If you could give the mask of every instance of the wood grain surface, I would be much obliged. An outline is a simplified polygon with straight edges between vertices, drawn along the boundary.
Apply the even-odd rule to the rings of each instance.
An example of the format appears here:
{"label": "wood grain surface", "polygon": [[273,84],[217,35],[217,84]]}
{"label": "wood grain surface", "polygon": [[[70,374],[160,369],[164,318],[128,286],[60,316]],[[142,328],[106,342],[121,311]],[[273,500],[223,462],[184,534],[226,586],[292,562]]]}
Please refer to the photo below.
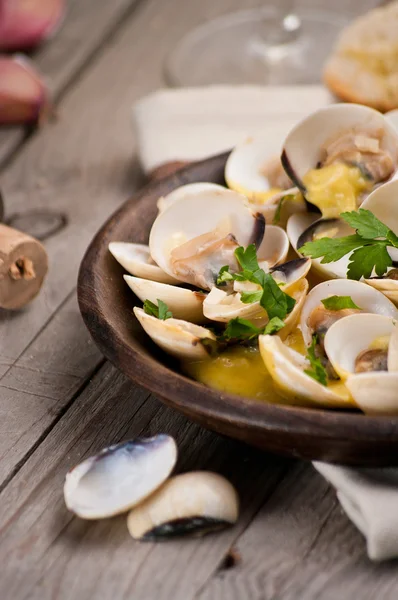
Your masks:
{"label": "wood grain surface", "polygon": [[[0,133],[0,158],[5,167],[0,178],[8,212],[23,212],[32,208],[51,208],[67,213],[68,227],[45,241],[50,258],[50,274],[42,294],[30,307],[18,313],[0,312],[0,478],[3,484],[0,499],[0,596],[1,600],[46,599],[96,600],[131,599],[260,599],[287,600],[338,599],[391,600],[398,597],[396,563],[373,564],[367,559],[363,538],[343,514],[331,489],[310,466],[265,454],[200,429],[160,403],[104,362],[88,336],[77,310],[74,290],[79,262],[94,232],[142,181],[134,159],[134,141],[129,125],[131,105],[136,99],[162,85],[163,59],[186,30],[212,17],[242,7],[240,0],[139,0],[70,0],[68,16],[59,35],[38,51],[35,57],[50,80],[59,100],[58,119],[25,139],[23,131]],[[91,524],[72,517],[65,509],[61,490],[67,468],[107,444],[142,433],[151,434],[162,431],[176,434],[180,450],[179,470],[206,468],[222,472],[236,484],[242,500],[241,517],[237,526],[219,535],[193,541],[176,542],[166,545],[138,544],[129,538],[123,517]],[[306,0],[298,5],[360,13],[376,3],[370,0],[336,0],[332,6],[324,0]],[[263,0],[246,0],[243,6],[263,5]]]}

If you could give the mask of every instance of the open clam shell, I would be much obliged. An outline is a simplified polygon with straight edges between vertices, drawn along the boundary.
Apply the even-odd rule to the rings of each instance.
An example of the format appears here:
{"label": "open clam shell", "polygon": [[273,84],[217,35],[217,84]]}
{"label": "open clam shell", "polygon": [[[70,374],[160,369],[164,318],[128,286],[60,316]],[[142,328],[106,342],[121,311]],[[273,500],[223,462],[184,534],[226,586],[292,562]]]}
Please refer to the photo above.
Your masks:
{"label": "open clam shell", "polygon": [[174,190],[165,196],[158,199],[157,206],[160,213],[167,208],[175,202],[182,200],[191,195],[195,195],[199,192],[211,192],[215,190],[226,189],[222,186],[209,182],[195,182],[197,183],[187,184],[179,187]]}
{"label": "open clam shell", "polygon": [[131,274],[137,277],[168,284],[179,284],[180,282],[175,278],[166,273],[152,260],[148,246],[143,244],[120,242],[111,242],[109,245],[109,250],[116,260]]}
{"label": "open clam shell", "polygon": [[172,318],[165,320],[160,320],[152,316],[145,313],[143,309],[134,306],[134,313],[145,331],[160,348],[169,354],[179,359],[203,359],[209,356],[208,344],[203,344],[201,340],[205,339],[208,341],[216,343],[216,337],[211,331],[201,326],[183,320]]}
{"label": "open clam shell", "polygon": [[160,541],[183,536],[202,536],[208,533],[219,530],[232,525],[237,521],[239,509],[239,499],[234,487],[223,477],[217,474],[203,471],[198,471],[178,475],[169,479],[162,487],[149,498],[130,512],[127,520],[128,530],[134,539],[145,541]]}
{"label": "open clam shell", "polygon": [[195,291],[131,276],[125,275],[124,279],[136,296],[143,302],[147,300],[157,304],[158,299],[166,303],[174,318],[185,320],[195,323],[202,323],[206,320],[203,314],[203,302],[207,295],[202,292]]}
{"label": "open clam shell", "polygon": [[286,232],[280,226],[267,225],[265,231],[263,239],[257,250],[257,254],[259,266],[265,270],[270,269],[286,260],[290,246],[288,237]]}
{"label": "open clam shell", "polygon": [[300,279],[305,278],[311,267],[311,259],[307,258],[297,258],[299,259],[294,259],[281,264],[271,269],[270,272],[275,280],[279,284],[283,284],[282,290],[287,293],[290,287],[295,285]]}
{"label": "open clam shell", "polygon": [[175,442],[170,436],[161,434],[151,438],[139,438],[109,447],[105,449],[97,455],[87,459],[75,467],[67,474],[64,487],[64,497],[68,509],[84,519],[99,519],[109,517],[126,511],[143,500],[155,490],[167,479],[174,467],[177,457],[177,450]]}
{"label": "open clam shell", "polygon": [[[364,312],[384,315],[398,319],[398,310],[390,300],[380,292],[364,283],[353,280],[348,280],[336,279],[329,281],[323,282],[314,287],[309,293],[304,303],[301,314],[300,325],[305,343],[309,346],[312,340],[312,335],[314,332],[310,325],[310,321],[313,311],[319,307],[323,310],[322,300],[332,296],[350,296],[355,304]],[[347,315],[347,310],[335,311],[330,320],[330,312],[325,310],[325,320],[323,324],[319,314],[318,325],[324,334],[334,321]]]}
{"label": "open clam shell", "polygon": [[324,386],[304,372],[310,365],[304,356],[286,346],[278,336],[259,336],[259,348],[266,367],[280,393],[295,403],[302,403],[328,407],[352,408],[350,395],[343,385],[339,384],[331,386]]}
{"label": "open clam shell", "polygon": [[340,376],[346,380],[346,384],[356,404],[367,414],[386,415],[398,414],[398,397],[397,393],[398,379],[398,332],[396,320],[385,316],[368,314],[357,314],[345,318],[331,326],[325,337],[325,349],[329,359]]}
{"label": "open clam shell", "polygon": [[[349,227],[342,219],[323,219],[314,213],[292,215],[287,224],[287,233],[291,244],[299,255],[298,249],[302,247],[305,243],[324,236],[331,237],[340,237],[353,234],[354,230]],[[314,271],[324,278],[346,278],[350,254],[335,262],[322,264],[322,258],[312,259],[312,266]]]}
{"label": "open clam shell", "polygon": [[310,169],[315,169],[322,159],[321,150],[324,143],[345,130],[355,129],[360,130],[382,130],[384,134],[380,144],[381,148],[390,151],[396,162],[398,153],[398,135],[391,123],[378,111],[363,105],[340,103],[323,108],[311,114],[296,125],[290,132],[285,141],[281,157],[282,163],[288,175],[305,195],[306,190],[303,179]]}
{"label": "open clam shell", "polygon": [[[239,245],[247,246],[253,242],[258,248],[263,240],[265,223],[262,215],[254,215],[246,206],[244,197],[230,190],[221,188],[216,190],[200,192],[187,196],[184,201],[171,204],[167,209],[160,213],[153,224],[150,235],[149,246],[152,257],[166,273],[188,283],[192,283],[192,274],[194,270],[201,270],[206,276],[207,280],[215,278],[222,266],[226,264],[224,257],[220,251],[215,255],[209,255],[201,251],[201,241],[198,248],[187,248],[188,256],[195,258],[195,267],[186,268],[186,272],[180,272],[176,275],[176,269],[172,259],[172,251],[176,248],[185,247],[185,243],[215,231],[221,236],[229,239],[230,252],[233,252],[233,242]],[[207,284],[208,289],[212,286]]]}
{"label": "open clam shell", "polygon": [[[336,322],[330,327],[325,336],[324,343],[325,351],[334,369],[341,379],[345,380],[352,374],[356,373],[356,360],[359,354],[371,347],[375,340],[380,339],[380,340],[389,339],[395,328],[396,322],[394,318],[383,315],[362,313],[350,315]],[[396,365],[397,360],[396,347],[394,346],[393,353],[395,355],[390,357],[390,363]]]}

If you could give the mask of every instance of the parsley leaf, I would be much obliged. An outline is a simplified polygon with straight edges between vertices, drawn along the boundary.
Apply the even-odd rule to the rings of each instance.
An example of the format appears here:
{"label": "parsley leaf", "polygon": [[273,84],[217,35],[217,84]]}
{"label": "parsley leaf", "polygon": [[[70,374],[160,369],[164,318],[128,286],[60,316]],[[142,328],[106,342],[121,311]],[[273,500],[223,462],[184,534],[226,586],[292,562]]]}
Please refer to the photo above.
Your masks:
{"label": "parsley leaf", "polygon": [[344,256],[353,250],[363,245],[363,238],[356,234],[338,238],[327,238],[327,237],[304,244],[298,251],[305,256],[308,256],[312,258],[318,258],[323,257],[322,264],[338,261]]}
{"label": "parsley leaf", "polygon": [[258,291],[246,292],[241,292],[241,301],[244,303],[248,304],[256,302],[261,301],[263,293],[263,289]]}
{"label": "parsley leaf", "polygon": [[347,274],[348,278],[358,280],[362,277],[367,278],[371,277],[374,268],[377,274],[380,278],[392,264],[392,260],[387,250],[386,244],[382,242],[374,245],[367,245],[354,251],[350,257]]}
{"label": "parsley leaf", "polygon": [[248,271],[255,272],[260,269],[257,258],[256,252],[256,248],[254,244],[250,244],[246,249],[240,247],[235,250],[235,255],[238,262],[243,271],[247,270]]}
{"label": "parsley leaf", "polygon": [[325,368],[322,364],[321,360],[316,356],[315,351],[316,346],[318,341],[316,333],[315,335],[314,333],[311,344],[307,351],[307,354],[306,358],[310,361],[311,369],[303,370],[306,374],[321,384],[327,387],[327,373]]}
{"label": "parsley leaf", "polygon": [[234,280],[233,274],[229,272],[229,267],[230,266],[226,265],[220,268],[219,274],[216,281],[216,285],[223,285],[230,281]]}
{"label": "parsley leaf", "polygon": [[236,340],[248,340],[259,335],[263,331],[255,326],[249,321],[245,319],[237,317],[229,321],[225,330],[222,337],[227,341]]}
{"label": "parsley leaf", "polygon": [[266,335],[270,335],[277,332],[282,329],[285,325],[284,321],[283,321],[277,317],[273,317],[267,324],[264,329],[263,334]]}
{"label": "parsley leaf", "polygon": [[350,296],[342,296],[334,295],[329,297],[322,300],[321,301],[324,306],[328,310],[336,311],[346,309],[361,309],[355,303]]}
{"label": "parsley leaf", "polygon": [[145,300],[143,307],[146,314],[153,316],[161,320],[165,320],[173,317],[173,316],[166,303],[161,300],[157,299],[158,305],[155,304],[149,300]]}
{"label": "parsley leaf", "polygon": [[282,319],[284,319],[288,313],[290,313],[295,304],[295,300],[284,292],[281,289],[271,275],[263,272],[263,275],[261,284],[263,288],[263,293],[260,302],[260,304],[266,311],[270,320],[275,317]]}
{"label": "parsley leaf", "polygon": [[385,225],[369,210],[359,208],[358,211],[344,212],[340,214],[341,218],[345,221],[363,238],[372,239],[382,237],[386,237],[390,229]]}

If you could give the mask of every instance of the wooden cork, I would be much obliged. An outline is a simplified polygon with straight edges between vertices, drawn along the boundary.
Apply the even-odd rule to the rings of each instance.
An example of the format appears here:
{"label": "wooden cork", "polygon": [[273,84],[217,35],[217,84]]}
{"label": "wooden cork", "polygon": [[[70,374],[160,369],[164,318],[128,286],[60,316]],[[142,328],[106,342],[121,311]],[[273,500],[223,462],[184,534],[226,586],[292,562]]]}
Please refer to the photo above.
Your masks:
{"label": "wooden cork", "polygon": [[44,246],[38,241],[30,236],[0,223],[0,308],[17,309],[22,307],[32,300],[38,293],[42,285],[48,269],[48,259]]}

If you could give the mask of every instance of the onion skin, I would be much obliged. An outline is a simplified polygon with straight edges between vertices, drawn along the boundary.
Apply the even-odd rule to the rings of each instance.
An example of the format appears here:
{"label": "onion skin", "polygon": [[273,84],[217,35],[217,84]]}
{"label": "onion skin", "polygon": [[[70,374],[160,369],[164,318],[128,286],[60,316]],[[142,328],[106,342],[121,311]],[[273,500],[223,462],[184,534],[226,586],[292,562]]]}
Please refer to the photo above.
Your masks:
{"label": "onion skin", "polygon": [[63,18],[65,11],[65,0],[0,0],[0,51],[31,50],[55,33],[59,26]]}
{"label": "onion skin", "polygon": [[28,59],[22,55],[17,55],[13,57],[3,56],[0,55],[0,125],[33,124],[42,119],[45,114],[49,112],[50,105],[49,98],[49,93],[44,82],[39,74]]}

